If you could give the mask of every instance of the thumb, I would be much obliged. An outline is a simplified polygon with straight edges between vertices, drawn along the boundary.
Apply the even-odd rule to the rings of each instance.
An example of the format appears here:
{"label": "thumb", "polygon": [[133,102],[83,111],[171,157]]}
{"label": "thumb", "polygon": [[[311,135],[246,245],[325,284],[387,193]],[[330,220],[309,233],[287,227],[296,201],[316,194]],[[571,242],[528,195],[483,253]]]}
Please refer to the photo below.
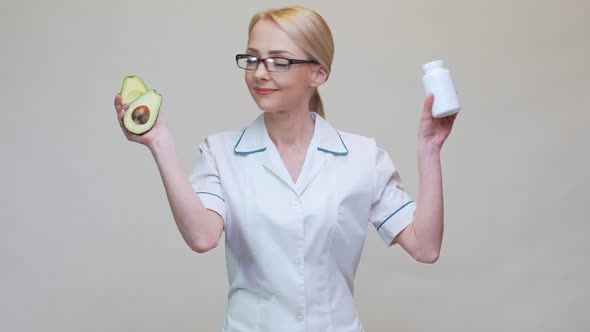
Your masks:
{"label": "thumb", "polygon": [[430,92],[429,92],[426,97],[424,101],[423,112],[423,116],[428,118],[432,118],[432,110],[434,99],[434,95]]}

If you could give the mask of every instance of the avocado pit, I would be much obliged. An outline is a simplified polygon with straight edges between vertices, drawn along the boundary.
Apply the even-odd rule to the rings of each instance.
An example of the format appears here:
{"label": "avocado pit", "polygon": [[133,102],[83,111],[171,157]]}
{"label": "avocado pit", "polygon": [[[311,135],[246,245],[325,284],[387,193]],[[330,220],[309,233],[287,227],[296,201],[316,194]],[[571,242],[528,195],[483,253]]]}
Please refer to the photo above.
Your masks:
{"label": "avocado pit", "polygon": [[144,105],[140,105],[133,110],[131,116],[132,120],[137,124],[141,124],[141,125],[145,124],[148,120],[150,115],[150,112],[148,107]]}

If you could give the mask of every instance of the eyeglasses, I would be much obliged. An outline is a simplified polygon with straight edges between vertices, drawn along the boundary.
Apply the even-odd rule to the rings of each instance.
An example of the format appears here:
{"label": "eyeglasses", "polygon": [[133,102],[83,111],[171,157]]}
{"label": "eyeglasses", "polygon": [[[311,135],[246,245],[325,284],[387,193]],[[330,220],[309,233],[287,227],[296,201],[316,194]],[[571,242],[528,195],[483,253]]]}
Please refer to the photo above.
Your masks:
{"label": "eyeglasses", "polygon": [[266,70],[269,72],[285,72],[290,69],[290,65],[294,64],[311,63],[319,63],[315,60],[309,60],[289,59],[280,57],[276,57],[260,58],[256,56],[244,54],[237,54],[235,57],[238,67],[247,70],[257,70],[259,62],[264,62]]}

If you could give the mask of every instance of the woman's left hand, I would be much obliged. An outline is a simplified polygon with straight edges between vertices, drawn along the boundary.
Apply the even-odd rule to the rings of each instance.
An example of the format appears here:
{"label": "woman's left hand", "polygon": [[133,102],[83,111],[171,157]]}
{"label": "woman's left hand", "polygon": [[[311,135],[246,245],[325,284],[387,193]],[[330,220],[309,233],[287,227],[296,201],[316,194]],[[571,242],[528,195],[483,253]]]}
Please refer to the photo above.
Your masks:
{"label": "woman's left hand", "polygon": [[443,144],[449,135],[451,131],[454,122],[458,114],[458,113],[441,118],[434,118],[432,115],[432,110],[434,99],[434,95],[428,95],[425,100],[419,127],[419,140],[420,144],[426,144],[436,148],[441,149]]}

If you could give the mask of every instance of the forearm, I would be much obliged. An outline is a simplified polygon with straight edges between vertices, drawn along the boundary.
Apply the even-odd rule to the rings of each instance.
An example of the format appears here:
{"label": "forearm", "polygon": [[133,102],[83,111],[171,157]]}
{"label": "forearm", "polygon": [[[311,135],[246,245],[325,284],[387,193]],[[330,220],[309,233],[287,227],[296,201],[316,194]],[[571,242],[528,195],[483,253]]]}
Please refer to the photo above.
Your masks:
{"label": "forearm", "polygon": [[417,205],[417,209],[415,213],[414,226],[415,238],[421,252],[428,257],[438,257],[442,243],[443,233],[443,200],[442,175],[440,157],[440,148],[430,146],[426,144],[421,144],[419,148],[419,189]]}
{"label": "forearm", "polygon": [[167,197],[174,219],[181,234],[187,244],[194,250],[199,252],[203,252],[216,246],[219,239],[222,228],[219,224],[211,220],[211,215],[193,189],[189,181],[183,166],[177,155],[173,138],[171,136],[166,139],[158,142],[154,142],[150,147],[153,156],[161,176]]}

